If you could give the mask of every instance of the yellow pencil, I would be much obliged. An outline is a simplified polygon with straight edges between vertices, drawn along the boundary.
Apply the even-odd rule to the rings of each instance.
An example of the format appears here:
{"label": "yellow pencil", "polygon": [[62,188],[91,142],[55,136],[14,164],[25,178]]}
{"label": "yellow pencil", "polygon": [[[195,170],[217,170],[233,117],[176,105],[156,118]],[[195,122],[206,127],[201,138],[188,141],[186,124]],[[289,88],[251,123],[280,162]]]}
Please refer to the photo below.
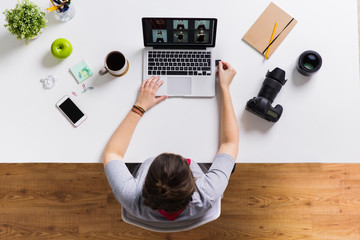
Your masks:
{"label": "yellow pencil", "polygon": [[[275,33],[278,23],[279,22],[276,22],[273,30],[269,44],[272,42],[274,37]],[[267,50],[265,57],[265,59],[268,59],[268,56],[271,45],[270,45]]]}
{"label": "yellow pencil", "polygon": [[56,6],[47,8],[48,12],[51,12],[57,9],[63,5],[58,5]]}

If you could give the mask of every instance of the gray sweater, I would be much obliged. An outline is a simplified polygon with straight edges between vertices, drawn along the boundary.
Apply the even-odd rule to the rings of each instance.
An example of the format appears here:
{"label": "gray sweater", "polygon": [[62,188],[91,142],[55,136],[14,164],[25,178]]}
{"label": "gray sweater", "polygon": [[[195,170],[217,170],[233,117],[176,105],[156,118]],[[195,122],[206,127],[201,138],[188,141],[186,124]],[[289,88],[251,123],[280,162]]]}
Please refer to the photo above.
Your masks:
{"label": "gray sweater", "polygon": [[[196,189],[192,196],[192,200],[185,209],[173,222],[177,222],[192,221],[201,218],[221,197],[227,186],[232,169],[234,165],[234,160],[229,154],[218,154],[215,158],[208,172],[204,173],[195,161],[191,161],[190,167],[195,178]],[[155,223],[167,222],[171,222],[155,210],[148,207],[143,204],[142,190],[148,170],[154,158],[150,158],[143,162],[134,177],[129,171],[124,162],[118,160],[114,160],[108,163],[105,167],[105,172],[115,197],[125,210],[137,218]]]}

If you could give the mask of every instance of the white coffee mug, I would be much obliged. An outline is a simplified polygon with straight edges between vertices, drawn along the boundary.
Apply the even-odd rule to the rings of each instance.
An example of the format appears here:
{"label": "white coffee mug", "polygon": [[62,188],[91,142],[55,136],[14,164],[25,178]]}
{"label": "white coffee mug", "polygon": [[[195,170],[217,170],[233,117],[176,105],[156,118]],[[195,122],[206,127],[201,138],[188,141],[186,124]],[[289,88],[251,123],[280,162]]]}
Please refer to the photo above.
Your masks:
{"label": "white coffee mug", "polygon": [[122,76],[126,74],[129,68],[129,64],[128,61],[122,53],[118,51],[112,51],[105,57],[104,66],[99,72],[100,75],[104,75],[107,73],[109,73],[114,76],[118,77]]}

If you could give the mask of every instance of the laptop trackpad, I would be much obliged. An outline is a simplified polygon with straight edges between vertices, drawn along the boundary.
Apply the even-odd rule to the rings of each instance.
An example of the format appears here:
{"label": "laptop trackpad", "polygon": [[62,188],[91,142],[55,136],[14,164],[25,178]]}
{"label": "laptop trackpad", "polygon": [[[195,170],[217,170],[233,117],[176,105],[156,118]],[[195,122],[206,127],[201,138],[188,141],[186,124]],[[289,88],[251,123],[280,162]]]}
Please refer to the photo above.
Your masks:
{"label": "laptop trackpad", "polygon": [[191,77],[167,77],[167,94],[170,95],[190,95],[191,93]]}

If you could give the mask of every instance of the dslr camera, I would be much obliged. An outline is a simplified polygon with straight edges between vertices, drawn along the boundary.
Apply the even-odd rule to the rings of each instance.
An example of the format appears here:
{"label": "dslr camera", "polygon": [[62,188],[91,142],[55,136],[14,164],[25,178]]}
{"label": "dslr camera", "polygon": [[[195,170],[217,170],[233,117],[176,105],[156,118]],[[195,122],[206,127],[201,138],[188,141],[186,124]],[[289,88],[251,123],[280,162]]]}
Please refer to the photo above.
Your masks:
{"label": "dslr camera", "polygon": [[275,68],[272,72],[268,71],[266,77],[258,94],[258,96],[253,98],[248,101],[246,105],[246,109],[252,113],[268,121],[273,122],[277,122],[281,116],[283,110],[282,106],[278,104],[274,107],[271,105],[284,84],[286,83],[285,75],[285,71],[279,68]]}

